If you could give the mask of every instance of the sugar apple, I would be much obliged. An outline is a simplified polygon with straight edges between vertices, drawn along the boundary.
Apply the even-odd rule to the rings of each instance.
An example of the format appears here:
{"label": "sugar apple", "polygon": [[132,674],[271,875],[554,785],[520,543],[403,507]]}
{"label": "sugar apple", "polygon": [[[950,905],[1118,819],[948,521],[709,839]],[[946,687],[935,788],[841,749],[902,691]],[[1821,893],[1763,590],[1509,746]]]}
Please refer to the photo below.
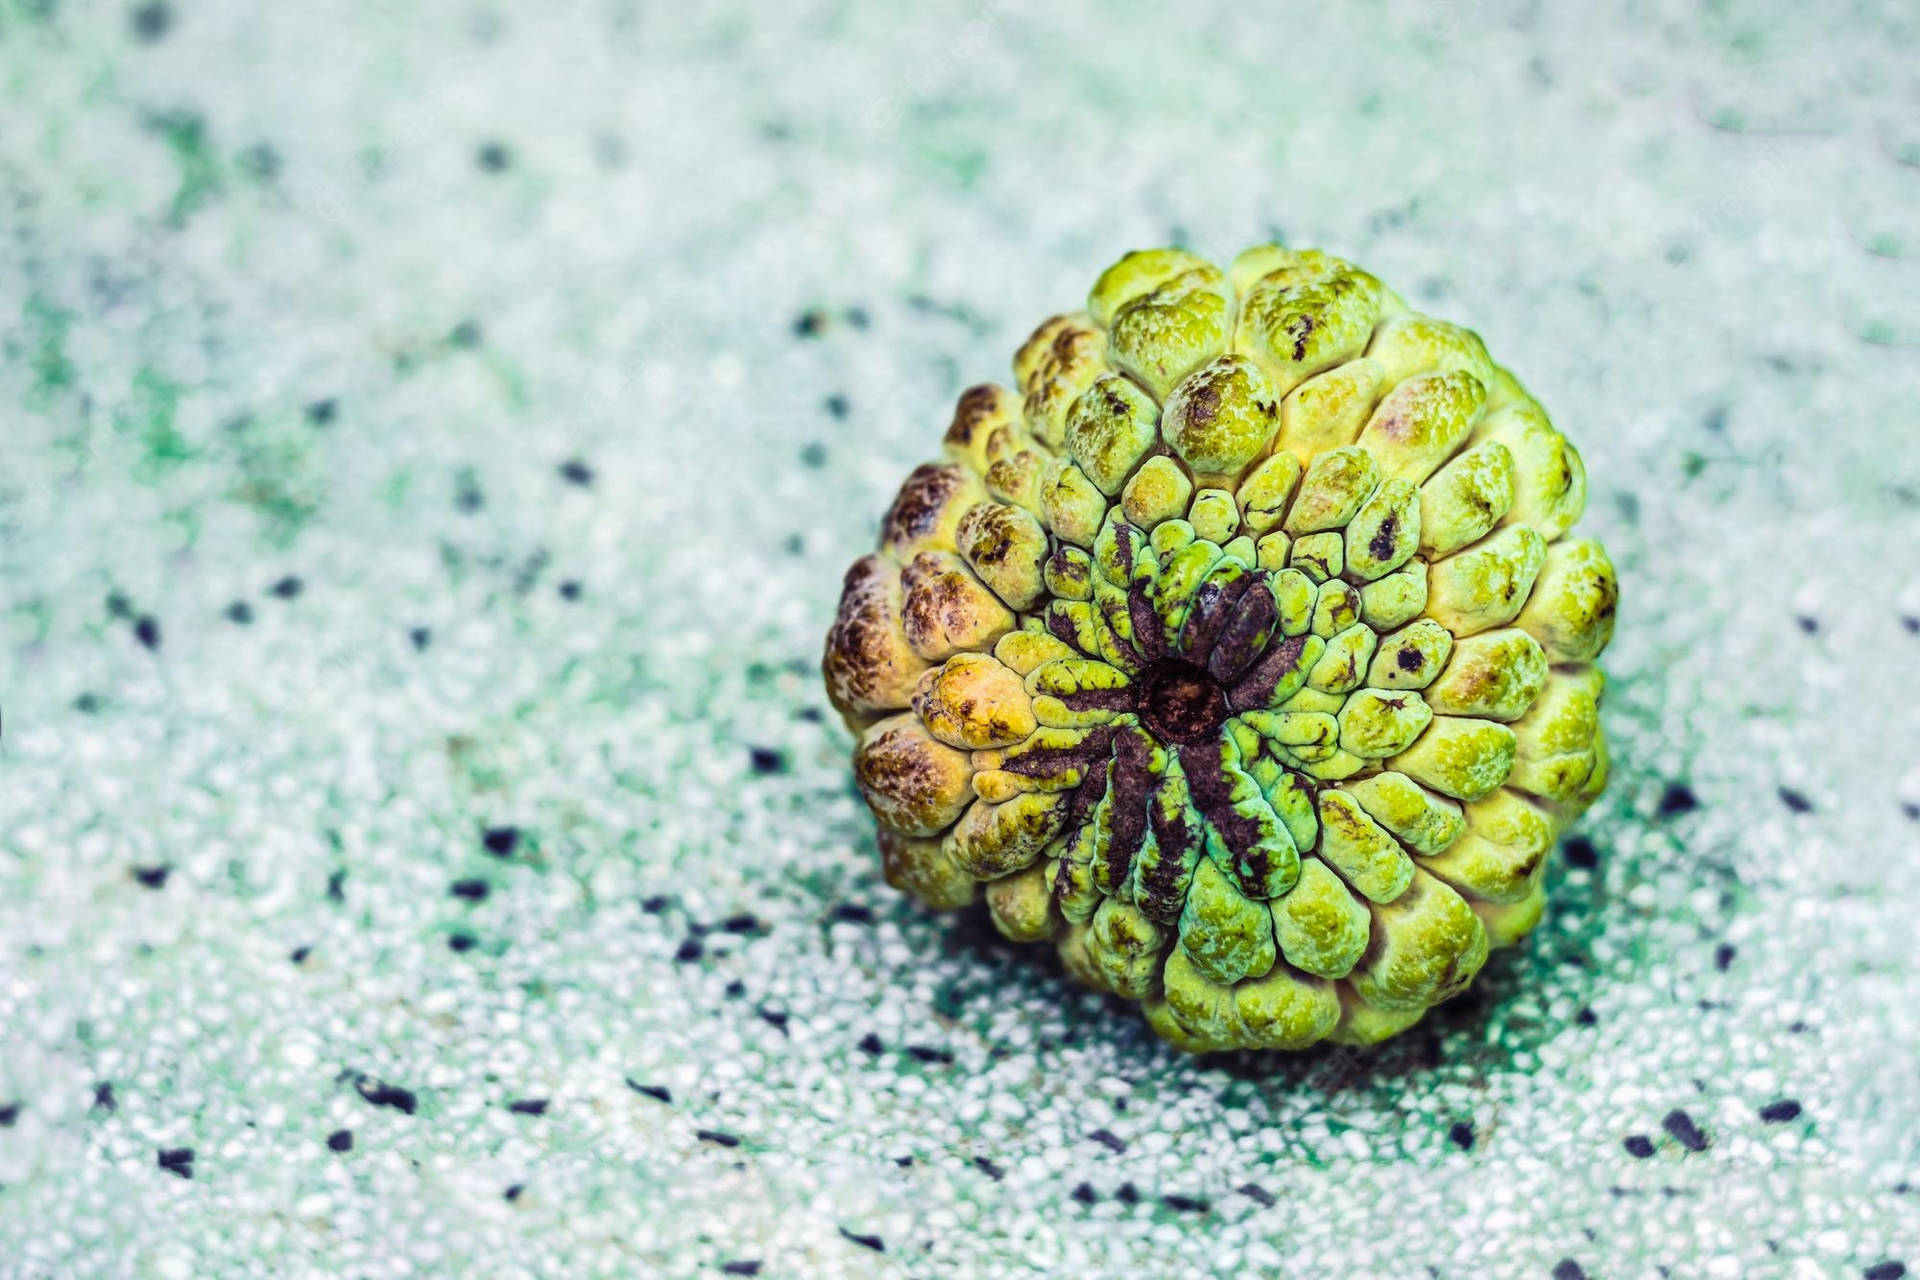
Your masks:
{"label": "sugar apple", "polygon": [[1416,312],[1366,270],[1322,252],[1266,245],[1241,253],[1226,270],[1179,248],[1131,252],[1098,277],[1084,312],[1047,319],[1014,356],[1015,390],[981,384],[961,395],[939,460],[913,470],[884,518],[879,547],[849,569],[822,663],[827,690],[857,740],[852,767],[875,818],[886,879],[934,908],[961,908],[979,895],[1007,938],[1055,944],[1068,972],[1090,986],[1136,1000],[1159,1035],[1187,1051],[1375,1042],[1403,1030],[1471,982],[1492,948],[1515,943],[1542,917],[1542,865],[1559,832],[1594,801],[1608,780],[1597,658],[1612,636],[1618,590],[1600,543],[1566,536],[1585,506],[1582,458],[1472,331]]}

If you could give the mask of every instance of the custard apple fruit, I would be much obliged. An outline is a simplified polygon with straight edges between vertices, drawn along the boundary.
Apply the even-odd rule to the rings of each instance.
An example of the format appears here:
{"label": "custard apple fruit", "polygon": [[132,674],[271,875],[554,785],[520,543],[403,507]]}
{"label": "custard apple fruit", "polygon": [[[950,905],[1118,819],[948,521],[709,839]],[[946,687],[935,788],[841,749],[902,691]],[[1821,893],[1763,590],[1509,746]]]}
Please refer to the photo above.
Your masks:
{"label": "custard apple fruit", "polygon": [[1403,1030],[1472,981],[1492,948],[1514,944],[1542,918],[1542,867],[1559,833],[1594,801],[1608,779],[1597,658],[1611,637],[1619,591],[1601,544],[1569,535],[1585,504],[1581,456],[1471,330],[1415,312],[1366,270],[1322,252],[1265,245],[1221,268],[1180,248],[1131,252],[1098,277],[1083,312],[1047,319],[1013,358],[1014,388],[982,384],[962,394],[938,460],[912,471],[884,519],[878,550],[850,568],[822,664],[829,695],[855,737],[854,776],[874,815],[886,879],[934,908],[960,908],[983,896],[997,928],[1012,940],[1051,943],[1080,982],[1137,1001],[1159,1035],[1188,1051],[1374,1042]]}

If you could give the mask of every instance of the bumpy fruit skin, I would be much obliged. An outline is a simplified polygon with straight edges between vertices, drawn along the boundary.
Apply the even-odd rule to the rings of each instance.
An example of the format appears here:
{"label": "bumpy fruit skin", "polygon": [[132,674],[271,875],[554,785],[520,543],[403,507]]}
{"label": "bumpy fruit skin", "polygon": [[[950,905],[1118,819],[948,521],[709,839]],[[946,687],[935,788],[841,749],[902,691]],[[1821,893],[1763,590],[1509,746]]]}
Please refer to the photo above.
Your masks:
{"label": "bumpy fruit skin", "polygon": [[938,909],[984,900],[999,930],[1016,941],[1051,941],[1078,980],[1137,1001],[1156,1032],[1187,1051],[1375,1042],[1403,1030],[1470,983],[1493,947],[1512,945],[1541,919],[1543,862],[1559,833],[1594,801],[1608,780],[1596,659],[1612,636],[1618,587],[1601,545],[1567,535],[1585,505],[1586,478],[1579,454],[1473,332],[1415,312],[1365,270],[1320,252],[1267,245],[1242,253],[1226,271],[1178,248],[1130,253],[1098,278],[1084,312],[1048,319],[1014,357],[1015,390],[984,384],[962,395],[938,461],[912,472],[885,518],[879,549],[850,568],[823,662],[827,689],[857,739],[854,774],[876,818],[886,879]]}

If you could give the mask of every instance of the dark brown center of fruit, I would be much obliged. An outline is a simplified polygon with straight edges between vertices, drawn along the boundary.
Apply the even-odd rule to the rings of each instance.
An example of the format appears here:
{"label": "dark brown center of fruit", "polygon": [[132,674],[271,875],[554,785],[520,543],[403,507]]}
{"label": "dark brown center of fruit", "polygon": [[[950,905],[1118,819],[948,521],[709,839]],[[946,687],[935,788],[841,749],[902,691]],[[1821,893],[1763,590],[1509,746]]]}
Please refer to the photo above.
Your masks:
{"label": "dark brown center of fruit", "polygon": [[1204,669],[1185,662],[1170,661],[1157,664],[1142,675],[1143,689],[1139,704],[1142,726],[1159,740],[1181,743],[1202,741],[1216,734],[1229,713],[1225,692]]}

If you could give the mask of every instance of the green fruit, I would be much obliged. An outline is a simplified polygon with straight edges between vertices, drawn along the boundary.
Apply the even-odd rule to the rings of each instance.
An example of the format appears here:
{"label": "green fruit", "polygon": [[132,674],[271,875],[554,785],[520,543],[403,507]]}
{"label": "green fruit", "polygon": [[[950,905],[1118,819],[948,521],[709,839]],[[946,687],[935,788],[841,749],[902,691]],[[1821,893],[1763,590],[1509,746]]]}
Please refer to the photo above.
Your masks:
{"label": "green fruit", "polygon": [[876,818],[887,881],[940,910],[984,900],[996,928],[1015,942],[1051,941],[1076,979],[1136,1001],[1164,1038],[1187,1051],[1372,1043],[1402,1031],[1472,981],[1491,948],[1515,944],[1542,917],[1544,862],[1559,834],[1597,798],[1608,777],[1597,658],[1612,636],[1619,585],[1599,543],[1566,536],[1584,507],[1587,477],[1578,453],[1470,330],[1414,312],[1370,274],[1326,254],[1267,245],[1243,253],[1225,271],[1182,249],[1130,253],[1098,279],[1084,313],[1047,320],[1014,357],[1015,389],[979,386],[962,395],[937,462],[913,471],[883,522],[880,549],[849,570],[822,666],[831,698],[857,739],[855,778]]}

